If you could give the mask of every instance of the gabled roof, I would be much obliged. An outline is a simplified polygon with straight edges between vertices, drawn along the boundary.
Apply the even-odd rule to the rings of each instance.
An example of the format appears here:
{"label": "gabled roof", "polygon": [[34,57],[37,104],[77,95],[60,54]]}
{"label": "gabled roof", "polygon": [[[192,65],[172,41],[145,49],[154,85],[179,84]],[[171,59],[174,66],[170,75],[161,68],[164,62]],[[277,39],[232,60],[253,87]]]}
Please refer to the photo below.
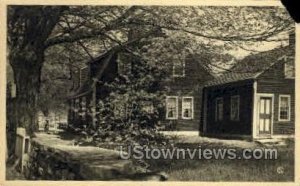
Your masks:
{"label": "gabled roof", "polygon": [[288,56],[294,56],[294,49],[288,46],[284,47],[281,47],[277,48],[267,51],[262,52],[252,55],[246,56],[245,58],[238,62],[231,69],[231,71],[235,72],[248,73],[252,73],[261,72],[267,69],[272,65],[278,61],[281,57],[285,55]]}
{"label": "gabled roof", "polygon": [[293,56],[294,52],[292,48],[287,46],[287,47],[276,48],[272,50],[258,53],[254,55],[250,55],[246,57],[240,61],[234,66],[230,69],[230,72],[227,72],[211,81],[207,82],[206,87],[211,86],[219,85],[228,83],[241,81],[245,80],[254,79],[267,70],[272,66],[281,60],[283,56]]}
{"label": "gabled roof", "polygon": [[68,99],[73,99],[87,94],[91,92],[93,87],[95,86],[95,82],[93,81],[97,80],[102,77],[103,73],[107,67],[110,62],[113,55],[115,54],[116,50],[113,50],[113,49],[101,55],[88,63],[88,64],[92,66],[91,69],[92,71],[94,67],[95,68],[98,68],[96,72],[93,72],[95,73],[90,72],[90,76],[89,80],[85,81],[82,85],[68,96]]}

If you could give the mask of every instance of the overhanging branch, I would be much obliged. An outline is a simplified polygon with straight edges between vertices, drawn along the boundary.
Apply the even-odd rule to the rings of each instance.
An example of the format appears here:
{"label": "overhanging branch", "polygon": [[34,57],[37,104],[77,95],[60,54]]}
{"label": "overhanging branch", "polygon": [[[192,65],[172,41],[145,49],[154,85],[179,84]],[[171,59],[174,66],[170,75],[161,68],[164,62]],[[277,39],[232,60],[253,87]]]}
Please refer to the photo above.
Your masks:
{"label": "overhanging branch", "polygon": [[102,36],[108,31],[116,29],[121,27],[126,26],[124,20],[134,13],[137,9],[137,7],[136,6],[132,6],[126,10],[121,16],[112,21],[104,27],[101,28],[97,30],[97,29],[91,31],[87,31],[75,32],[71,35],[66,35],[50,38],[45,42],[45,48],[58,44],[65,43],[70,43],[75,42],[79,40],[88,39],[92,38],[96,36]]}

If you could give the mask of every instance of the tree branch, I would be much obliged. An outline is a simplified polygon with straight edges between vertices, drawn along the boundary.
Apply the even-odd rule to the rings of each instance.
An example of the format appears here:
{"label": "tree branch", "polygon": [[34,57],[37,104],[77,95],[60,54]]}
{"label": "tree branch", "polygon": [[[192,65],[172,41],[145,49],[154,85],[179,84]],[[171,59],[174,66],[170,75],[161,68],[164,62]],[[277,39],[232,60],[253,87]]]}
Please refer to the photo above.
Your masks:
{"label": "tree branch", "polygon": [[163,29],[165,29],[175,31],[179,31],[191,34],[196,36],[223,41],[265,41],[269,38],[278,34],[288,29],[291,25],[291,23],[287,23],[286,25],[281,25],[280,27],[276,27],[275,26],[274,31],[268,31],[264,33],[257,34],[246,36],[237,35],[233,36],[218,36],[208,35],[195,31],[186,29],[186,28],[181,27],[177,27],[173,25],[160,25],[155,23],[147,22],[140,20],[136,21],[132,20],[127,24],[143,25],[159,27]]}
{"label": "tree branch", "polygon": [[59,37],[50,38],[45,42],[45,46],[46,48],[54,45],[68,42],[69,43],[75,42],[79,40],[92,38],[96,36],[103,36],[106,32],[126,25],[123,21],[131,15],[137,10],[137,7],[135,6],[131,6],[133,7],[128,8],[121,16],[114,20],[113,20],[104,27],[101,28],[97,30],[97,29],[91,31],[87,31],[75,32],[71,35],[57,36]]}

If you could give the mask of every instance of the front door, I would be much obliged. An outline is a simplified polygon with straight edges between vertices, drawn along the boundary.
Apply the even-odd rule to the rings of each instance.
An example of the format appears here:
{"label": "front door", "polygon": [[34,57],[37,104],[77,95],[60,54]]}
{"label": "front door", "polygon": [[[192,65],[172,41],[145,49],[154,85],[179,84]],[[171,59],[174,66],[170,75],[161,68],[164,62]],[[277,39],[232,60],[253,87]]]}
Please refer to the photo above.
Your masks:
{"label": "front door", "polygon": [[259,118],[258,125],[258,131],[260,136],[270,136],[271,134],[272,116],[272,97],[262,97],[264,96],[260,97],[258,107]]}

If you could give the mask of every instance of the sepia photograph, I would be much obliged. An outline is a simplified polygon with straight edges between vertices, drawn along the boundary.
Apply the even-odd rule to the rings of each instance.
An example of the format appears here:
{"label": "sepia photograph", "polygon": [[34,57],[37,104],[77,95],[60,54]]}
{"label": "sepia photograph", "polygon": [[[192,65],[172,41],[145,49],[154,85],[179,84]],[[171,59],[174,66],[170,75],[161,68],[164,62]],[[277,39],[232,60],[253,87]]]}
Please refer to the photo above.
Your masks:
{"label": "sepia photograph", "polygon": [[10,4],[6,7],[6,61],[5,66],[6,76],[5,92],[6,108],[5,155],[5,181],[141,181],[278,182],[295,182],[295,117],[296,113],[295,94],[296,29],[295,22],[284,6],[228,6],[192,5],[181,6],[123,5],[34,5]]}

